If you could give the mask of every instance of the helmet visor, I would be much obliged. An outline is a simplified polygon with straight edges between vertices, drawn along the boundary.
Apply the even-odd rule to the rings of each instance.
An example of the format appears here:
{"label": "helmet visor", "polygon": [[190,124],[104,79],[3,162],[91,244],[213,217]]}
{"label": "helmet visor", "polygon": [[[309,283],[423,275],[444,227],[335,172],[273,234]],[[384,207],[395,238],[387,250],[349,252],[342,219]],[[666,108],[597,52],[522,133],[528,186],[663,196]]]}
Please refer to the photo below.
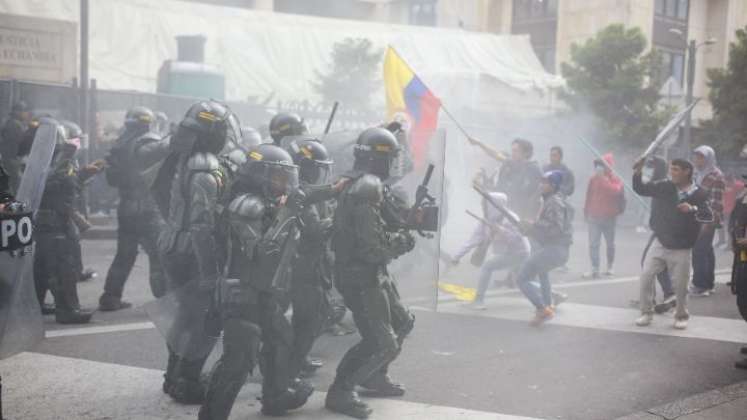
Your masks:
{"label": "helmet visor", "polygon": [[276,164],[267,165],[266,174],[268,192],[275,197],[289,194],[298,188],[298,169],[296,166]]}
{"label": "helmet visor", "polygon": [[300,164],[300,167],[299,171],[301,180],[308,184],[317,185],[323,185],[329,182],[331,170],[331,161],[316,161],[304,159]]}

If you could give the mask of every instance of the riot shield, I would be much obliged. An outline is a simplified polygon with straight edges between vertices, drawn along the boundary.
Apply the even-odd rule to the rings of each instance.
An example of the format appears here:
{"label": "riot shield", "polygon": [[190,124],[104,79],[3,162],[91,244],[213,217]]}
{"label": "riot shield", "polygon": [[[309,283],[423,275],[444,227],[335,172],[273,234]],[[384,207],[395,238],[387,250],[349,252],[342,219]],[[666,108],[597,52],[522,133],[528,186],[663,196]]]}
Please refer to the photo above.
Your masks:
{"label": "riot shield", "polygon": [[166,341],[170,349],[179,356],[188,360],[198,360],[208,355],[217,341],[217,337],[208,334],[206,323],[207,317],[211,302],[211,295],[200,292],[196,281],[191,281],[180,287],[170,291],[162,297],[145,304],[144,308],[149,317]]}
{"label": "riot shield", "polygon": [[[420,236],[417,232],[412,232],[416,239],[415,249],[393,261],[389,267],[390,274],[396,282],[400,294],[404,302],[433,310],[437,310],[438,298],[438,285],[442,263],[445,258],[441,249],[441,228],[446,220],[448,205],[444,188],[445,182],[445,144],[446,134],[444,130],[438,130],[433,134],[428,143],[426,155],[422,157],[422,164],[415,167],[401,163],[392,169],[392,190],[407,197],[409,203],[412,204],[419,184],[423,181],[428,165],[433,163],[434,169],[428,187],[430,195],[434,197],[440,211],[439,218],[439,229],[435,232]],[[405,168],[412,169],[409,173]]]}
{"label": "riot shield", "polygon": [[[0,251],[0,359],[4,359],[34,346],[44,336],[42,318],[34,287],[33,272],[33,253],[29,246],[25,248],[12,251]],[[50,119],[43,119],[36,133],[18,191],[17,200],[25,204],[30,216],[35,213],[41,200],[55,146],[57,133],[57,122]],[[13,229],[16,236],[29,234],[18,224],[15,229],[8,228],[4,231],[9,234]]]}

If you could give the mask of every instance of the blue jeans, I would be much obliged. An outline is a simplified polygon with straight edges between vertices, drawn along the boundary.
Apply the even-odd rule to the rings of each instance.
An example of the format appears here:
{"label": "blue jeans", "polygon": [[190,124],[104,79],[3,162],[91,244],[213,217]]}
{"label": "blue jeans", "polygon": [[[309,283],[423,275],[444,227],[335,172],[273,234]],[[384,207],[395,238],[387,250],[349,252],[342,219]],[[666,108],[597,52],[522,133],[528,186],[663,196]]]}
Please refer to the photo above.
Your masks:
{"label": "blue jeans", "polygon": [[713,246],[715,231],[713,227],[704,227],[692,250],[692,263],[693,273],[692,282],[694,286],[704,290],[713,289],[715,284],[715,254]]}
{"label": "blue jeans", "polygon": [[[519,271],[517,283],[519,288],[535,307],[539,309],[552,305],[552,291],[549,279],[548,272],[566,263],[569,255],[569,245],[546,245],[538,249],[534,250],[527,260],[523,263]],[[538,288],[532,281],[539,278],[540,287]]]}
{"label": "blue jeans", "polygon": [[588,223],[589,242],[591,263],[593,272],[598,272],[600,267],[600,249],[602,236],[604,237],[606,245],[607,263],[607,268],[612,268],[615,258],[615,241],[616,217],[604,219],[589,218]]}
{"label": "blue jeans", "polygon": [[490,284],[492,278],[492,274],[496,271],[507,268],[513,268],[518,266],[526,260],[527,256],[526,254],[504,254],[502,255],[495,255],[483,264],[480,271],[480,276],[475,301],[482,303],[485,297],[485,294]]}

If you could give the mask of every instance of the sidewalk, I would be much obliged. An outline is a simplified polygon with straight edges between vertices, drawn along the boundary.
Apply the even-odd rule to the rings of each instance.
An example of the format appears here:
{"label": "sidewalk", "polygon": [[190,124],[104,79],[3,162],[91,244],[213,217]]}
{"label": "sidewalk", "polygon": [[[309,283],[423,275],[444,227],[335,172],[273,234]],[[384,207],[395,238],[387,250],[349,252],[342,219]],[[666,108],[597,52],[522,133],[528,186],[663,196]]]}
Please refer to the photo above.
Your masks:
{"label": "sidewalk", "polygon": [[747,419],[747,382],[741,382],[722,388],[695,395],[621,418],[616,420],[741,420]]}

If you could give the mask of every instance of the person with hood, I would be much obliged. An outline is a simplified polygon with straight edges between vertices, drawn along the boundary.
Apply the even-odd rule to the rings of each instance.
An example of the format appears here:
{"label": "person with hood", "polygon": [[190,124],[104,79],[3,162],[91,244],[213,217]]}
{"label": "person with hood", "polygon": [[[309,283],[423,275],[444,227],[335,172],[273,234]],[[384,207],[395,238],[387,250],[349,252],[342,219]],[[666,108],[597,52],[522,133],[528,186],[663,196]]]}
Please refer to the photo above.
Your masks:
{"label": "person with hood", "polygon": [[[573,213],[572,207],[566,202],[565,197],[560,191],[562,183],[562,174],[557,171],[550,171],[542,177],[540,185],[542,197],[542,204],[537,219],[533,222],[522,220],[522,233],[530,237],[535,245],[529,257],[522,265],[517,276],[519,288],[536,308],[536,315],[529,325],[538,326],[554,316],[552,289],[548,273],[552,270],[565,264],[568,260],[573,231],[572,227]],[[540,285],[540,291],[532,282],[538,278]]]}
{"label": "person with hood", "polygon": [[[492,257],[483,263],[480,270],[480,276],[475,299],[469,304],[471,309],[486,310],[484,302],[486,292],[494,272],[503,269],[513,269],[521,265],[528,256],[530,251],[530,245],[528,239],[495,208],[487,200],[483,199],[482,205],[484,220],[479,222],[469,240],[463,244],[459,250],[453,257],[453,263],[457,264],[470,251],[477,248],[490,246],[492,251]],[[492,200],[507,208],[507,196],[502,193],[490,192]]]}
{"label": "person with hood", "polygon": [[594,161],[595,174],[589,181],[585,200],[584,215],[588,225],[590,260],[591,258],[591,272],[585,274],[584,277],[595,279],[600,277],[600,248],[602,235],[606,241],[607,260],[607,267],[603,274],[608,277],[614,275],[613,269],[615,257],[615,235],[617,218],[624,210],[625,199],[623,182],[613,173],[614,157],[609,153]]}
{"label": "person with hood", "polygon": [[699,237],[692,250],[692,264],[693,270],[692,285],[690,289],[690,295],[698,297],[705,297],[711,294],[715,286],[715,255],[713,244],[716,229],[720,227],[723,219],[723,195],[725,188],[724,176],[718,167],[714,150],[709,146],[704,145],[696,148],[693,153],[694,175],[694,183],[707,192],[709,199],[709,205],[713,214],[713,223],[703,224]]}

